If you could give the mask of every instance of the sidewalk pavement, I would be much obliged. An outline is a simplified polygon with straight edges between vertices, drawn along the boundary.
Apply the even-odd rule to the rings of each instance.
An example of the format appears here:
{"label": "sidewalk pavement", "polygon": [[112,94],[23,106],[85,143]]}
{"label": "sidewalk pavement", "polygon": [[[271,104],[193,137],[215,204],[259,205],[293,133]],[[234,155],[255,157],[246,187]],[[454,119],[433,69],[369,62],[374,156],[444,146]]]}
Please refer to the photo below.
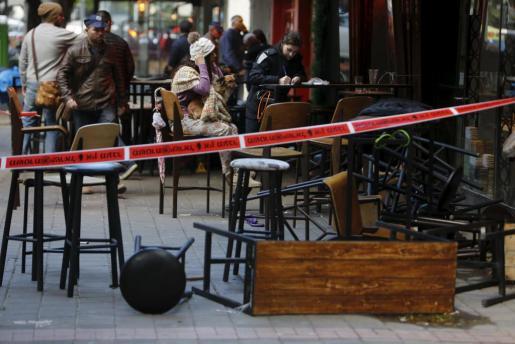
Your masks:
{"label": "sidewalk pavement", "polygon": [[[110,289],[110,263],[107,255],[82,255],[80,281],[73,298],[66,297],[66,292],[58,288],[61,259],[60,254],[45,254],[44,292],[36,292],[36,283],[31,281],[30,272],[21,274],[21,244],[10,241],[3,285],[0,289],[0,343],[27,342],[50,343],[62,342],[69,343],[230,343],[484,343],[515,343],[515,301],[510,301],[488,308],[481,307],[481,300],[496,293],[495,287],[456,295],[456,310],[454,314],[439,316],[376,316],[343,314],[337,315],[273,316],[252,317],[236,310],[227,308],[196,295],[163,315],[144,315],[130,308],[123,299],[119,289]],[[193,229],[192,222],[199,221],[224,228],[227,224],[220,216],[221,194],[213,194],[211,208],[214,213],[206,216],[204,194],[198,190],[179,193],[179,218],[171,219],[171,199],[167,195],[164,215],[158,215],[158,177],[141,176],[136,176],[127,181],[128,191],[119,198],[126,259],[131,255],[135,235],[142,235],[144,244],[180,245],[189,237],[196,238],[193,247],[187,252],[186,276],[202,276],[203,233]],[[107,214],[104,194],[98,186],[97,193],[83,196],[82,231],[93,236],[107,233]],[[64,221],[59,189],[49,187],[45,190],[44,205],[45,233],[63,233]],[[241,292],[241,278],[233,277],[230,283],[221,282],[221,269],[213,271],[214,290],[237,297]],[[2,231],[5,218],[10,172],[0,172],[0,220]],[[21,232],[23,210],[19,209],[14,212],[13,232]],[[215,241],[214,254],[224,254],[225,241]],[[186,176],[180,183],[198,183],[202,176]],[[1,141],[0,146],[1,156],[8,153],[8,141]],[[0,135],[8,135],[8,127],[0,125]],[[186,287],[201,286],[201,282],[192,282]],[[219,184],[222,180],[216,179],[214,183]]]}

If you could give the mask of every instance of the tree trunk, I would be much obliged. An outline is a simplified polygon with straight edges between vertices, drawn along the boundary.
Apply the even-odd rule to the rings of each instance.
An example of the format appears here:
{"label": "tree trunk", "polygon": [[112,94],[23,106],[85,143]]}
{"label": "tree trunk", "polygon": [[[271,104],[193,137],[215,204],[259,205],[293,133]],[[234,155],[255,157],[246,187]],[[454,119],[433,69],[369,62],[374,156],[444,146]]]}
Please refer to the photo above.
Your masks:
{"label": "tree trunk", "polygon": [[29,31],[40,23],[40,19],[38,15],[37,14],[37,10],[42,1],[38,0],[34,0],[30,1],[30,0],[25,2],[25,8],[27,8],[27,31]]}
{"label": "tree trunk", "polygon": [[[37,13],[38,8],[41,3],[41,0],[27,0],[25,3],[25,8],[27,8],[27,32],[33,28],[38,25],[41,21]],[[60,3],[63,8],[64,15],[65,19],[65,24],[70,20],[70,16],[74,6],[75,0],[61,0],[57,3]]]}

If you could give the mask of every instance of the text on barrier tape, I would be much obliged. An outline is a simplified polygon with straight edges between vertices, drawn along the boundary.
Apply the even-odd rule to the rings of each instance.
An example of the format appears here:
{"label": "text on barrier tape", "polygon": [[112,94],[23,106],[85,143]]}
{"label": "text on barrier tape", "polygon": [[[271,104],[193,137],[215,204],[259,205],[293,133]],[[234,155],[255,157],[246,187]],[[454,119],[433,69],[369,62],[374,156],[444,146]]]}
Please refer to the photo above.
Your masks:
{"label": "text on barrier tape", "polygon": [[117,148],[112,148],[93,150],[78,151],[29,155],[5,157],[5,168],[10,169],[37,167],[49,167],[70,165],[75,164],[99,162],[103,162],[124,161],[124,147],[119,147]]}
{"label": "text on barrier tape", "polygon": [[164,157],[193,155],[201,153],[217,152],[305,141],[311,139],[340,136],[347,136],[367,132],[406,126],[452,117],[514,104],[515,97],[459,106],[397,115],[330,124],[238,135],[197,139],[162,143],[148,144],[124,147],[29,155],[4,157],[0,158],[0,169],[18,169],[44,167],[53,167],[98,162],[112,162],[128,160],[138,160]]}
{"label": "text on barrier tape", "polygon": [[240,142],[239,138],[236,134],[235,136],[231,136],[201,139],[195,140],[180,141],[136,146],[129,147],[129,155],[131,160],[154,158],[178,155],[190,155],[209,152],[216,152],[226,150],[240,149]]}

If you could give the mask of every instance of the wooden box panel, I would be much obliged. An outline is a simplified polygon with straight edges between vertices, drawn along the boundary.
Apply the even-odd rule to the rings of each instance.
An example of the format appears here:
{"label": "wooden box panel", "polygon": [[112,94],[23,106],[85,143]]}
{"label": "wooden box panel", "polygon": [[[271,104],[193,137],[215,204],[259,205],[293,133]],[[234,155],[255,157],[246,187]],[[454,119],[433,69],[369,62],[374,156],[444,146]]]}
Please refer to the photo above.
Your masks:
{"label": "wooden box panel", "polygon": [[261,241],[257,243],[254,282],[252,296],[252,315],[277,314],[369,313],[389,314],[396,313],[439,313],[453,311],[456,273],[456,243],[398,242],[391,241],[349,242],[283,242]]}
{"label": "wooden box panel", "polygon": [[[515,236],[505,236],[505,271],[506,279],[511,281],[515,281]],[[507,230],[515,229],[515,223],[505,223],[504,229]]]}

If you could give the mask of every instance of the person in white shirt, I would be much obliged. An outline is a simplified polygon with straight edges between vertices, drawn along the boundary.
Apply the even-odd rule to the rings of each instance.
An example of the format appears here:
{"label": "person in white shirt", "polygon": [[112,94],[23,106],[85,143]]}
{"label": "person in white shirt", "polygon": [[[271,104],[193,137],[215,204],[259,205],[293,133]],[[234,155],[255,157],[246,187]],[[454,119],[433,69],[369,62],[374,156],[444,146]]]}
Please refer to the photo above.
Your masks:
{"label": "person in white shirt", "polygon": [[[36,27],[25,35],[21,49],[19,61],[19,66],[22,88],[24,99],[23,111],[40,111],[45,125],[53,125],[57,123],[55,118],[56,108],[38,108],[35,103],[37,89],[40,82],[47,81],[55,81],[58,69],[68,48],[80,40],[84,35],[78,35],[61,27],[64,23],[63,9],[58,3],[50,2],[42,3],[38,8],[38,14],[42,22]],[[52,152],[56,151],[56,144],[59,138],[57,132],[47,132],[45,140],[45,152]],[[34,117],[24,117],[22,120],[24,126],[33,126],[37,125],[38,119]],[[24,137],[23,154],[30,152],[30,142],[29,137]],[[35,66],[34,59],[34,51],[32,42],[33,36],[37,60],[37,66]],[[37,67],[37,77],[36,71],[35,67]]]}

